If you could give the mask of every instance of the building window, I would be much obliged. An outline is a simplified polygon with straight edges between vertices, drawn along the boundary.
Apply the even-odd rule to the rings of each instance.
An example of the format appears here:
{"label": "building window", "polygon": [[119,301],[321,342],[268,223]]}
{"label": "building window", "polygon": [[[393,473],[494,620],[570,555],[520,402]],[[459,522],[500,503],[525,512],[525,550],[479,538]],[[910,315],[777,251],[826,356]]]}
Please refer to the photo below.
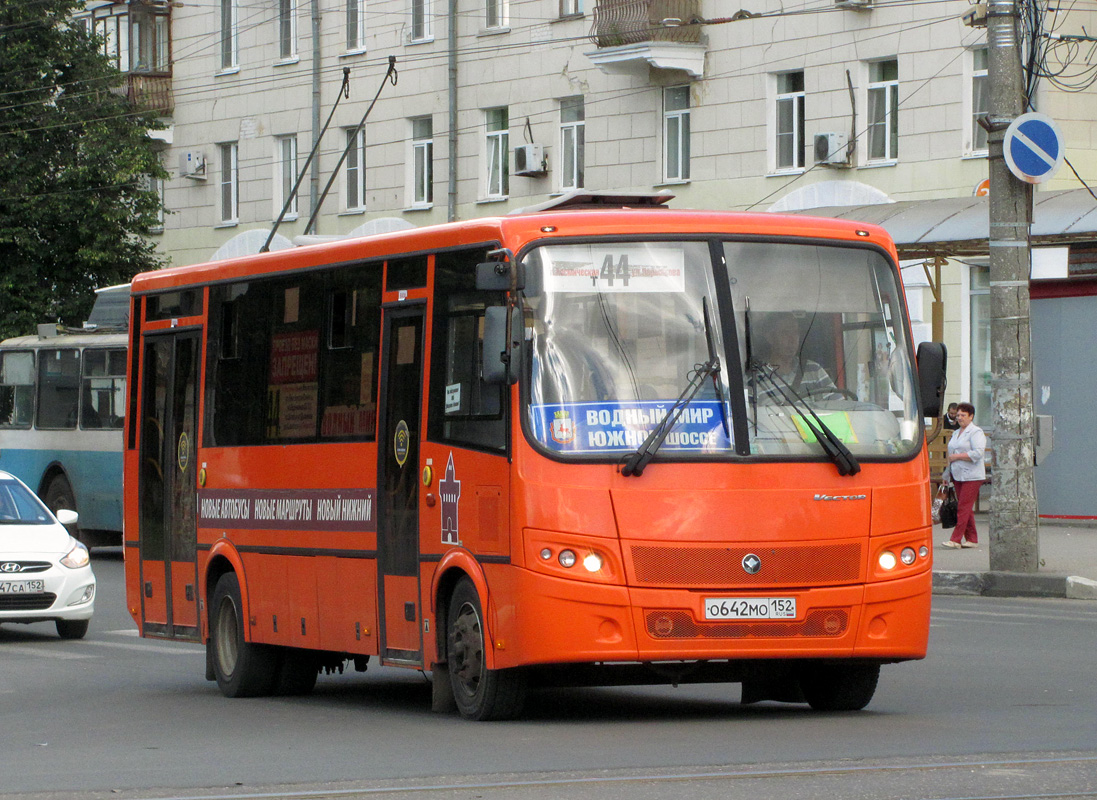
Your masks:
{"label": "building window", "polygon": [[[274,181],[274,213],[276,218],[281,212],[282,208],[290,197],[297,177],[297,139],[295,135],[276,138]],[[294,193],[286,211],[286,219],[296,219],[299,209],[298,196]]]}
{"label": "building window", "polygon": [[971,50],[972,65],[971,82],[970,153],[975,154],[986,154],[988,150],[988,135],[986,130],[979,124],[979,120],[989,113],[990,88],[988,76],[988,50],[985,46]]}
{"label": "building window", "polygon": [[279,52],[280,60],[290,60],[296,58],[297,52],[296,0],[278,0],[278,10]]}
{"label": "building window", "polygon": [[898,156],[898,69],[897,60],[874,62],[869,65],[868,106],[868,161],[895,161]]}
{"label": "building window", "polygon": [[347,211],[359,211],[365,209],[365,139],[364,130],[358,129],[347,129],[346,134],[346,141],[347,153],[345,161],[345,206]]}
{"label": "building window", "polygon": [[486,197],[490,199],[499,199],[509,195],[509,125],[508,108],[502,108],[489,109],[485,112],[486,118]]}
{"label": "building window", "polygon": [[162,233],[163,229],[165,213],[165,187],[166,183],[163,179],[146,174],[139,177],[139,184],[142,190],[156,194],[159,204],[156,213],[156,223],[150,227],[150,233]]}
{"label": "building window", "polygon": [[430,13],[430,5],[429,0],[411,0],[411,36],[412,40],[423,40],[431,38]]}
{"label": "building window", "polygon": [[584,101],[582,96],[563,98],[560,102],[560,188],[565,191],[584,187],[585,139],[585,120]]}
{"label": "building window", "polygon": [[109,5],[105,16],[96,16],[93,21],[93,32],[99,39],[100,51],[106,55],[117,69],[124,72],[130,70],[129,29],[129,17],[127,13],[111,14]]}
{"label": "building window", "polygon": [[431,117],[424,117],[411,120],[412,136],[412,206],[430,206],[433,202],[433,126]]}
{"label": "building window", "polygon": [[365,50],[365,10],[366,0],[346,0],[346,50],[352,52]]}
{"label": "building window", "polygon": [[508,23],[508,15],[507,0],[484,0],[485,4],[485,28],[494,28],[505,27]]}
{"label": "building window", "polygon": [[221,70],[235,69],[238,65],[238,13],[237,0],[220,0],[220,66]]}
{"label": "building window", "polygon": [[221,192],[221,223],[226,224],[237,224],[239,217],[238,146],[237,142],[219,144],[221,168],[220,174]]}
{"label": "building window", "polygon": [[684,181],[690,179],[690,90],[688,86],[681,86],[664,89],[664,138],[665,170],[664,179],[668,181]]}
{"label": "building window", "polygon": [[803,169],[805,165],[804,146],[805,118],[805,77],[803,71],[777,74],[776,115],[775,135],[776,170]]}
{"label": "building window", "polygon": [[985,266],[973,265],[969,272],[970,317],[970,401],[982,415],[983,429],[993,426],[993,416],[990,412],[992,399],[991,390],[991,329],[989,268]]}
{"label": "building window", "polygon": [[559,0],[559,17],[573,16],[582,14],[582,0]]}
{"label": "building window", "polygon": [[131,8],[131,38],[134,44],[135,60],[132,67],[135,72],[170,74],[170,18],[168,14],[161,11],[161,7],[138,4],[133,4]]}

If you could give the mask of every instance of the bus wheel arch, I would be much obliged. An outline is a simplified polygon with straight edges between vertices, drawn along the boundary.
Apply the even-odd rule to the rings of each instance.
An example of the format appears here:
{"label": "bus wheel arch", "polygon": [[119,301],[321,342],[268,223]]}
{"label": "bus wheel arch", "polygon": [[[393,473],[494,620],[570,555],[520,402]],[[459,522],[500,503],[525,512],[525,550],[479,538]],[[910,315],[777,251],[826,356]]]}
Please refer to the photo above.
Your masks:
{"label": "bus wheel arch", "polygon": [[522,669],[495,670],[489,666],[491,644],[480,593],[468,575],[461,577],[455,585],[446,608],[446,665],[454,700],[461,715],[467,719],[480,721],[487,720],[512,719],[520,714],[524,705],[528,677]]}
{"label": "bus wheel arch", "polygon": [[220,576],[214,588],[209,613],[209,641],[207,645],[207,663],[211,662],[215,678],[222,693],[228,697],[247,697],[269,695],[274,691],[279,674],[280,662],[275,648],[250,642],[246,634],[248,617],[245,613],[239,579],[235,571],[227,571]]}

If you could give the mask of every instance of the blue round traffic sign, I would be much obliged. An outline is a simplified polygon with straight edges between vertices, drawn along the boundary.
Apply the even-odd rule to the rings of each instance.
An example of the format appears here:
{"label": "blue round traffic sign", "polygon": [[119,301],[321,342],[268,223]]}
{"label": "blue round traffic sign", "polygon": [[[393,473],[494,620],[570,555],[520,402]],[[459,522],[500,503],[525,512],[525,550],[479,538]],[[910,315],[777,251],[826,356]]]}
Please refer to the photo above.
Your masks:
{"label": "blue round traffic sign", "polygon": [[1019,179],[1025,182],[1035,184],[1043,183],[1053,177],[1061,165],[1064,155],[1062,136],[1056,123],[1048,116],[1035,112],[1030,112],[1017,117],[1006,131],[1003,146],[1005,160],[1011,172]]}

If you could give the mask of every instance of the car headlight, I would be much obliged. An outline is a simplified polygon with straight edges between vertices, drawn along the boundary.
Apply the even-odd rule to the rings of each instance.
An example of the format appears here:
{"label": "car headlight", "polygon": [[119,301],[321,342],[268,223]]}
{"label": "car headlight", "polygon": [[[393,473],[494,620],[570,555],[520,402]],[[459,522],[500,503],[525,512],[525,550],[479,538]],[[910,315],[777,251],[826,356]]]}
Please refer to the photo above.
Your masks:
{"label": "car headlight", "polygon": [[90,555],[87,547],[78,541],[73,540],[73,546],[70,550],[60,561],[61,564],[72,569],[78,569],[87,565],[90,561]]}

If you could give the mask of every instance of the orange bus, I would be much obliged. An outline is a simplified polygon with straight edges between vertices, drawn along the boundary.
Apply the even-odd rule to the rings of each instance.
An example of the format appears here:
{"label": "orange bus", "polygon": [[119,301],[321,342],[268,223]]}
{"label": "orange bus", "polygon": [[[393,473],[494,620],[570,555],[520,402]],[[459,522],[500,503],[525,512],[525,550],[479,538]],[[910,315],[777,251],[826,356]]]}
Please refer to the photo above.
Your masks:
{"label": "orange bus", "polygon": [[853,222],[770,215],[670,210],[661,196],[631,198],[590,193],[518,214],[369,236],[139,275],[133,280],[125,457],[126,602],[143,636],[207,643],[207,676],[228,696],[309,692],[321,670],[376,662],[430,672],[434,705],[476,720],[518,716],[528,687],[703,682],[741,682],[743,701],[807,702],[815,709],[861,709],[872,699],[881,666],[926,654],[931,590],[931,528],[924,418],[939,415],[944,347],[922,344],[916,369],[895,247],[882,229]]}

